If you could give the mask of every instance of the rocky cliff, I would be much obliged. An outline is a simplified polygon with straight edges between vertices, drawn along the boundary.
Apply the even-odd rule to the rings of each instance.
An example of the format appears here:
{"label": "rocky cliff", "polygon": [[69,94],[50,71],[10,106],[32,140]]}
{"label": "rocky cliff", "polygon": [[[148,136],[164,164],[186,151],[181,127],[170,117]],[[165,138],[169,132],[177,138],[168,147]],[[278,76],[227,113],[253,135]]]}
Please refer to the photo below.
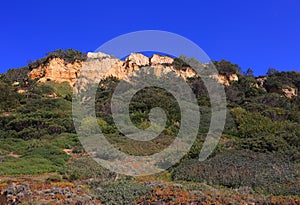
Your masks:
{"label": "rocky cliff", "polygon": [[[72,63],[68,63],[60,58],[53,58],[46,62],[31,70],[29,77],[33,79],[39,78],[39,82],[51,81],[60,82],[68,81],[72,87],[81,73],[82,66],[87,66],[92,69],[84,72],[88,80],[92,80],[100,76],[104,78],[112,76],[121,79],[126,79],[133,74],[133,72],[144,66],[150,66],[154,68],[155,75],[160,76],[169,72],[173,72],[185,79],[197,76],[195,71],[189,67],[182,69],[176,69],[173,65],[174,59],[170,57],[155,54],[150,58],[147,57],[139,53],[132,53],[124,60],[117,59],[109,55],[100,52],[98,53],[88,53],[87,56],[88,57],[87,61],[76,61]],[[215,75],[210,77],[217,79],[216,80],[226,86],[230,86],[230,81],[237,81],[239,77],[235,74],[231,76]],[[101,70],[97,69],[100,65]]]}
{"label": "rocky cliff", "polygon": [[38,67],[33,69],[29,74],[30,79],[34,79],[38,78],[40,83],[41,82],[49,81],[62,82],[66,81],[68,82],[72,85],[75,83],[82,67],[83,63],[82,61],[76,61],[73,63],[66,63],[63,59],[59,58],[53,58],[46,63],[38,66]]}

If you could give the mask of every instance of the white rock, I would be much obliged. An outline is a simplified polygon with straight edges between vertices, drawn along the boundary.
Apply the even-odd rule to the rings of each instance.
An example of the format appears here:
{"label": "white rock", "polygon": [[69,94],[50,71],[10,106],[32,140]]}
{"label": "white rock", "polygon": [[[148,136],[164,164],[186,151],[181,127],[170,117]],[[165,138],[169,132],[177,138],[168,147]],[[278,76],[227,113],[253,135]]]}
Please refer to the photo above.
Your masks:
{"label": "white rock", "polygon": [[100,59],[106,57],[110,57],[110,55],[100,52],[88,52],[87,55],[88,58],[99,58]]}
{"label": "white rock", "polygon": [[127,61],[134,63],[139,66],[145,66],[149,65],[149,58],[143,55],[144,54],[136,53],[132,53],[126,58],[126,62]]}
{"label": "white rock", "polygon": [[163,56],[156,54],[154,54],[151,59],[151,65],[164,64],[172,64],[174,60],[174,59],[168,56]]}

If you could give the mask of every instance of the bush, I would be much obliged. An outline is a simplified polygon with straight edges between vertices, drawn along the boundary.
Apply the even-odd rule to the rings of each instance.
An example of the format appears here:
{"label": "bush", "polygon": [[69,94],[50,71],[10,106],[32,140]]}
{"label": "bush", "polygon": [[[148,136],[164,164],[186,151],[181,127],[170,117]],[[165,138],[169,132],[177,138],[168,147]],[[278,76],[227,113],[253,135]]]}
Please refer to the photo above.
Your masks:
{"label": "bush", "polygon": [[4,161],[1,162],[0,171],[0,175],[9,175],[30,174],[34,174],[47,173],[56,171],[59,168],[56,166],[50,161],[46,159],[37,157],[29,158],[20,158],[6,157]]}
{"label": "bush", "polygon": [[67,63],[73,63],[76,61],[82,61],[86,60],[87,56],[83,53],[79,51],[71,49],[61,50],[63,49],[59,49],[52,52],[47,53],[47,56],[38,60],[31,62],[28,66],[30,70],[31,70],[38,67],[38,66],[46,64],[48,61],[54,58],[60,58],[64,60],[66,64]]}
{"label": "bush", "polygon": [[191,67],[184,61],[184,58],[180,57],[178,58],[174,58],[174,60],[172,64],[173,65],[175,69],[179,70],[183,69],[187,67]]}
{"label": "bush", "polygon": [[80,158],[82,159],[77,159],[69,163],[59,171],[60,173],[70,180],[86,179],[93,178],[102,179],[106,180],[111,179],[115,177],[115,174],[102,167],[96,162],[93,159],[89,158]]}
{"label": "bush", "polygon": [[299,89],[300,87],[300,73],[298,72],[293,71],[291,72],[277,72],[267,78],[264,84],[264,86],[268,92],[269,91],[281,89],[287,87],[295,87]]}
{"label": "bush", "polygon": [[234,188],[238,188],[243,186],[247,186],[251,187],[255,190],[260,190],[268,192],[278,193],[285,183],[294,183],[298,181],[297,171],[295,168],[287,158],[283,156],[272,154],[255,153],[247,150],[242,150],[240,151],[228,151],[218,154],[214,157],[204,162],[200,162],[196,160],[192,160],[181,163],[178,167],[174,168],[172,176],[174,180],[184,180],[196,182],[207,182],[210,184],[216,184]]}
{"label": "bush", "polygon": [[20,107],[20,100],[22,99],[22,95],[14,91],[14,88],[12,87],[8,84],[0,81],[0,112],[7,112],[14,111],[19,105]]}
{"label": "bush", "polygon": [[300,129],[298,124],[288,121],[275,121],[257,112],[250,112],[243,109],[239,107],[232,109],[231,111],[235,118],[238,126],[237,133],[240,138],[244,138],[241,141],[242,148],[250,149],[255,151],[266,152],[283,152],[292,149],[293,147],[299,148],[299,143],[297,143],[300,136]]}
{"label": "bush", "polygon": [[247,149],[259,152],[283,152],[291,149],[291,148],[287,142],[280,136],[278,136],[268,133],[262,133],[258,134],[255,134],[250,138],[243,139],[241,142],[241,146],[243,149]]}
{"label": "bush", "polygon": [[8,137],[10,138],[2,139],[0,141],[0,149],[6,150],[8,152],[14,152],[12,153],[23,155],[27,149],[29,145],[29,142],[21,139],[16,138],[12,138]]}
{"label": "bush", "polygon": [[45,145],[45,146],[33,148],[28,150],[23,157],[26,158],[43,158],[48,160],[55,166],[60,167],[64,165],[67,161],[69,158],[69,156],[63,151],[57,147],[50,145]]}
{"label": "bush", "polygon": [[66,149],[75,147],[79,145],[81,145],[79,141],[78,136],[76,134],[68,133],[61,133],[63,134],[52,136],[48,135],[50,136],[43,137],[43,139],[51,141],[51,144],[60,148],[66,148]]}
{"label": "bush", "polygon": [[240,67],[236,64],[232,64],[231,62],[224,60],[220,60],[222,61],[215,61],[213,62],[216,68],[221,75],[228,75],[240,73]]}
{"label": "bush", "polygon": [[26,65],[26,67],[24,67],[16,69],[10,69],[4,74],[0,77],[0,80],[2,80],[7,83],[12,84],[10,83],[18,82],[22,85],[24,80],[28,78],[29,69]]}
{"label": "bush", "polygon": [[136,200],[147,193],[150,189],[145,185],[138,183],[137,183],[130,181],[116,181],[118,182],[113,182],[107,183],[100,185],[95,184],[94,183],[93,188],[98,199],[104,204],[136,204]]}
{"label": "bush", "polygon": [[53,90],[56,95],[57,93],[57,96],[62,97],[64,98],[68,96],[69,98],[72,94],[72,89],[69,83],[65,81],[66,82],[59,83],[51,81],[47,81],[46,83],[45,81],[45,85],[51,87]]}

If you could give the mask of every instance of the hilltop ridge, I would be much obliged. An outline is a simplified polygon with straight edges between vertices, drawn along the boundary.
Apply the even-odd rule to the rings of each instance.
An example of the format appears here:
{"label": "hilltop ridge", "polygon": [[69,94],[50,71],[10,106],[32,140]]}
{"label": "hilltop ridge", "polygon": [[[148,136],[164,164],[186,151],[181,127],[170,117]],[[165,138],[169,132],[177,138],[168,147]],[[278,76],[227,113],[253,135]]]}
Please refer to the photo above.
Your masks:
{"label": "hilltop ridge", "polygon": [[[41,82],[51,81],[60,82],[67,81],[72,87],[80,74],[82,66],[96,67],[87,74],[85,72],[86,77],[92,79],[100,76],[104,79],[108,77],[115,77],[122,80],[126,79],[133,74],[133,72],[138,70],[142,67],[151,66],[154,70],[155,75],[159,76],[173,71],[176,75],[185,79],[192,78],[197,76],[196,72],[189,66],[185,66],[180,69],[176,68],[176,64],[177,58],[173,58],[156,54],[149,58],[140,53],[132,53],[124,60],[117,59],[114,57],[100,52],[96,53],[90,52],[87,55],[87,59],[83,60],[76,60],[72,62],[68,62],[63,59],[58,57],[50,58],[46,61],[36,66],[30,71],[29,76],[32,79],[37,79]],[[238,75],[234,73],[228,76],[224,75],[216,75],[210,76],[226,86],[230,85],[230,81],[238,81]]]}
{"label": "hilltop ridge", "polygon": [[[185,79],[198,77],[195,71],[189,66],[184,64],[180,58],[174,58],[167,56],[163,56],[158,54],[154,54],[149,58],[140,53],[131,53],[125,60],[118,59],[108,54],[97,52],[98,53],[90,52],[86,55],[80,52],[69,49],[65,51],[60,50],[50,53],[44,58],[36,61],[29,65],[30,71],[28,75],[30,79],[38,79],[38,82],[54,81],[59,83],[64,82],[68,82],[72,87],[74,85],[80,75],[82,67],[85,66],[96,68],[84,73],[87,79],[94,80],[98,78],[104,79],[110,77],[115,77],[121,80],[129,80],[127,78],[142,67],[153,66],[155,75],[159,76],[173,71],[176,75]],[[216,67],[220,73],[212,75],[210,77],[227,87],[240,80],[242,75],[239,71],[237,66],[223,60],[219,62],[215,62]],[[268,76],[261,76],[256,78],[252,83],[252,87],[261,88],[272,93],[277,93],[289,98],[291,98],[298,95],[299,88],[289,82],[284,82],[284,84],[266,88],[265,82],[268,78]],[[290,74],[294,72],[286,72]]]}

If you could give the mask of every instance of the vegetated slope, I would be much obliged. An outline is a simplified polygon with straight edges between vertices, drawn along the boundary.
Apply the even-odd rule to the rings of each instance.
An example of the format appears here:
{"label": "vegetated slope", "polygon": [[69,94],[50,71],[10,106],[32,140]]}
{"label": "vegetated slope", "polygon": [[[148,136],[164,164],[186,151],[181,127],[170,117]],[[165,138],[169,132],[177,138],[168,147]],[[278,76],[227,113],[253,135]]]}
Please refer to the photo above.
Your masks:
{"label": "vegetated slope", "polygon": [[[239,189],[247,186],[252,192],[281,195],[300,195],[299,181],[300,147],[300,97],[298,93],[300,86],[300,72],[278,72],[274,70],[270,71],[267,76],[255,77],[249,72],[243,74],[239,72],[239,66],[224,60],[219,62],[214,62],[220,74],[217,80],[225,85],[228,108],[228,115],[226,125],[220,143],[210,159],[200,164],[197,159],[210,122],[210,104],[206,89],[201,79],[194,76],[185,78],[197,97],[201,114],[201,123],[198,136],[191,150],[178,165],[168,170],[168,180],[183,180],[189,183],[207,183],[211,185]],[[96,184],[90,186],[97,191],[93,194],[103,200],[112,197],[118,197],[96,189],[103,186],[109,190],[116,186],[113,182],[102,182],[103,177],[109,179],[114,179],[115,175],[104,169],[93,168],[93,173],[81,168],[92,166],[86,158],[75,131],[72,119],[72,88],[69,82],[56,82],[52,80],[42,82],[38,82],[39,78],[31,79],[28,74],[32,69],[46,65],[50,60],[58,58],[71,65],[75,62],[79,63],[86,59],[84,54],[73,50],[50,52],[47,57],[26,67],[18,69],[12,69],[0,76],[0,175],[33,174],[55,172],[59,173],[69,180],[92,178],[99,178]],[[115,87],[120,80],[115,77],[108,77],[100,83],[96,98],[96,111],[99,125],[109,141],[122,151],[135,155],[149,155],[162,150],[169,145],[176,136],[180,126],[179,106],[169,93],[159,88],[149,88],[142,90],[135,95],[130,105],[130,118],[137,127],[144,129],[149,126],[148,114],[151,108],[159,106],[165,110],[168,118],[166,127],[159,137],[146,143],[134,142],[123,136],[114,125],[110,111],[110,99]],[[144,192],[137,192],[138,200],[155,200],[150,196],[159,197],[161,185],[155,183],[152,188],[146,188]],[[132,193],[142,188],[127,179],[124,186]],[[178,58],[173,61],[172,66],[179,70],[188,67]],[[134,67],[137,60],[130,61]],[[174,190],[179,195],[184,193]],[[190,190],[200,190],[196,187]]]}

